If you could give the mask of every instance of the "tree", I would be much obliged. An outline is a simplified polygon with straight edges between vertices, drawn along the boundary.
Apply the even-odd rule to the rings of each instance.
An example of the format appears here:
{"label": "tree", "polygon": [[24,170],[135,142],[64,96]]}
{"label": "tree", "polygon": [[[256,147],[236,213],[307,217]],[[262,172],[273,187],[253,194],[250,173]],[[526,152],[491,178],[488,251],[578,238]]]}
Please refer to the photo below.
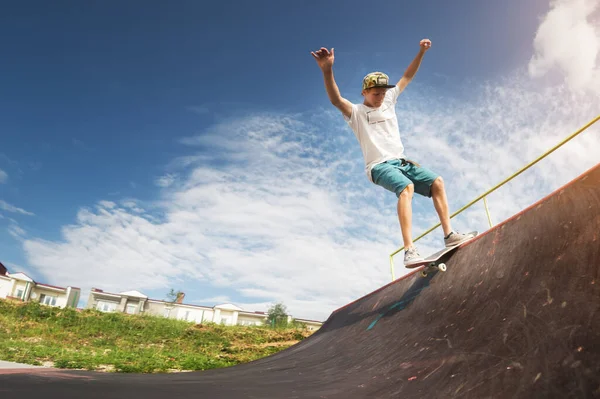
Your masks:
{"label": "tree", "polygon": [[268,311],[267,316],[268,323],[273,327],[283,327],[287,326],[288,322],[287,320],[288,318],[287,310],[286,306],[282,303],[278,303],[270,307]]}
{"label": "tree", "polygon": [[176,291],[173,289],[171,289],[167,295],[167,302],[174,303],[176,303],[180,297],[181,301],[185,295],[182,291]]}

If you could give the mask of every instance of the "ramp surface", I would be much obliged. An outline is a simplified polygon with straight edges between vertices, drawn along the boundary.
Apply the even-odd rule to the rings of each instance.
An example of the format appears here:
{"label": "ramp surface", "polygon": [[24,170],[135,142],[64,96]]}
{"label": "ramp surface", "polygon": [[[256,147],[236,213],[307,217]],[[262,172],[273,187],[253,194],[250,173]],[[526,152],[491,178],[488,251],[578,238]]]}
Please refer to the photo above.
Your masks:
{"label": "ramp surface", "polygon": [[5,370],[0,373],[0,397],[28,399],[43,397],[64,398],[272,398],[568,398],[600,397],[600,169],[599,165],[566,186],[457,250],[447,262],[448,271],[423,278],[414,272],[334,312],[319,331],[301,343],[267,358],[230,368],[202,372],[161,375],[127,375],[41,369]]}

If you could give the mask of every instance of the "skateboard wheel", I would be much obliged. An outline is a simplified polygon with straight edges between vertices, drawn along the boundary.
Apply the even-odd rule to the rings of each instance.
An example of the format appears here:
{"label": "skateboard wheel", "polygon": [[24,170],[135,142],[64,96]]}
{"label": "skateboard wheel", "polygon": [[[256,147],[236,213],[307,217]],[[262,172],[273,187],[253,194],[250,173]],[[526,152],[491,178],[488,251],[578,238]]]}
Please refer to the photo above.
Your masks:
{"label": "skateboard wheel", "polygon": [[420,273],[422,277],[427,277],[427,272],[423,270],[420,272]]}
{"label": "skateboard wheel", "polygon": [[438,269],[443,272],[447,271],[446,270],[446,265],[443,263],[442,263],[438,265]]}

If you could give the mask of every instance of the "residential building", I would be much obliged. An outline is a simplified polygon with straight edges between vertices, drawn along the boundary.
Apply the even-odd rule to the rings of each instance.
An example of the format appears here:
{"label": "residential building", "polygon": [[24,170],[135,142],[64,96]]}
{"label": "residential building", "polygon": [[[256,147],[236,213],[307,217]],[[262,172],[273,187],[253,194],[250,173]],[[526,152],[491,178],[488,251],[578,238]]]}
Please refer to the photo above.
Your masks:
{"label": "residential building", "polygon": [[304,319],[295,318],[294,320],[299,323],[300,323],[304,324],[309,331],[315,331],[319,329],[322,326],[323,322],[314,320]]}
{"label": "residential building", "polygon": [[76,308],[80,297],[80,289],[76,287],[61,287],[40,283],[35,281],[24,273],[9,273],[5,266],[0,263],[0,298],[23,302],[36,301],[46,305],[63,308],[68,307],[72,307]]}
{"label": "residential building", "polygon": [[93,308],[105,312],[121,312],[129,314],[141,314],[145,313],[147,297],[143,294],[137,291],[131,291],[123,292],[118,294],[106,292],[96,288],[92,288],[87,303],[86,308]]}
{"label": "residential building", "polygon": [[[151,299],[139,291],[129,291],[118,293],[109,293],[97,288],[92,288],[86,308],[93,308],[105,312],[121,312],[131,314],[144,314],[182,320],[200,324],[204,322],[212,322],[227,325],[264,325],[267,320],[267,314],[263,312],[250,312],[230,303],[218,305],[211,307],[187,304],[183,303],[184,296],[183,292],[174,302]],[[317,330],[323,322],[301,319],[294,319],[304,324],[311,331]],[[287,320],[292,320],[290,315]]]}

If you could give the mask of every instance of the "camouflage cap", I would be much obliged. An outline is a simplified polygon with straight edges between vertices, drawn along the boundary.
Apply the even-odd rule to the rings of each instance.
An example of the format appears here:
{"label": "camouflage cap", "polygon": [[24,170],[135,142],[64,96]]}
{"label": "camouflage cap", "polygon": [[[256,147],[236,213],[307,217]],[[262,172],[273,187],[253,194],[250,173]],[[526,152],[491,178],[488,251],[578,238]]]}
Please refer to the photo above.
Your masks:
{"label": "camouflage cap", "polygon": [[396,85],[389,85],[389,77],[385,73],[379,72],[372,72],[364,77],[363,82],[362,89],[364,90],[370,88],[377,87],[392,88]]}

